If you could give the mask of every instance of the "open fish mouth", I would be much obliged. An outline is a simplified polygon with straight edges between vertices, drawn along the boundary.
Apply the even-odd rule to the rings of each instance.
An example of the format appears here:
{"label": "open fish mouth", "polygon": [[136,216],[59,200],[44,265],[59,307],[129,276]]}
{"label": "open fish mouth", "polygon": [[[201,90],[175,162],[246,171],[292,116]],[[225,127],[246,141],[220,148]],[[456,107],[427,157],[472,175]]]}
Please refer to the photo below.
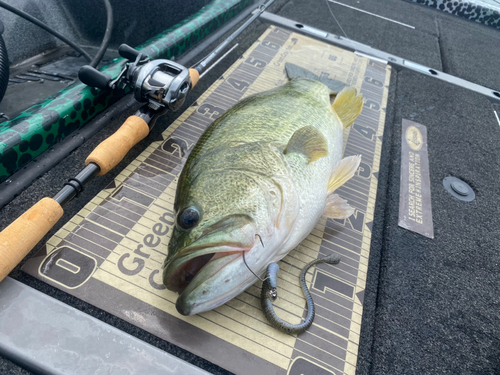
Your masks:
{"label": "open fish mouth", "polygon": [[[182,257],[185,258],[192,258],[182,262],[178,265],[173,271],[171,267],[167,266],[166,273],[168,276],[165,280],[165,286],[170,290],[182,294],[188,286],[195,278],[210,262],[230,255],[239,254],[241,255],[241,251],[230,251],[228,252],[215,252],[204,254],[194,257]],[[179,262],[174,263],[179,264]],[[209,276],[205,274],[204,276]]]}
{"label": "open fish mouth", "polygon": [[168,289],[178,293],[182,293],[189,284],[200,270],[212,259],[215,253],[208,253],[210,254],[205,254],[187,261],[185,265],[178,268],[172,276],[167,279],[167,287]]}
{"label": "open fish mouth", "polygon": [[176,303],[176,307],[179,313],[186,316],[209,310],[218,306],[226,302],[239,293],[239,290],[234,288],[234,273],[238,273],[235,268],[239,268],[239,261],[242,257],[242,251],[237,252],[213,253],[202,255],[186,262],[173,273],[168,279],[167,288],[178,291],[180,294]]}
{"label": "open fish mouth", "polygon": [[[248,251],[253,248],[255,241],[255,226],[252,218],[246,215],[237,214],[228,216],[205,228],[201,236],[189,244],[178,249],[171,258],[166,261],[164,272],[164,284],[168,289],[182,294],[189,293],[206,281],[210,279],[230,262],[241,256],[243,251]],[[211,290],[210,295],[215,297],[217,293],[213,288],[208,288]],[[202,292],[208,293],[206,287]]]}
{"label": "open fish mouth", "polygon": [[[180,294],[176,304],[177,310],[183,315],[192,315],[218,306],[233,297],[238,291],[240,281],[238,277],[240,263],[239,259],[244,251],[249,251],[254,247],[256,234],[255,223],[250,216],[242,214],[233,214],[225,217],[201,229],[201,235],[193,241],[188,243],[184,240],[174,242],[168,253],[173,255],[167,259],[163,276],[165,286],[169,289]],[[176,249],[177,243],[184,243],[184,245]],[[173,236],[177,235],[174,231]]]}

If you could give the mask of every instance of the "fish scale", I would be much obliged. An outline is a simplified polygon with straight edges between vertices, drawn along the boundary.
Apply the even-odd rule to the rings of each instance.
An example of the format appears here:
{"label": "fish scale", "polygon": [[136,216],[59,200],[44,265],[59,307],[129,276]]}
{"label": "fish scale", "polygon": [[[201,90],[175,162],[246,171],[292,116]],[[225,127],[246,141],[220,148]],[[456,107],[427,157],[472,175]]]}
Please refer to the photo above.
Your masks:
{"label": "fish scale", "polygon": [[292,81],[286,85],[266,92],[248,97],[227,111],[203,134],[193,151],[193,159],[214,147],[222,147],[225,143],[234,141],[251,142],[261,141],[266,142],[282,142],[285,146],[295,131],[307,124],[311,125],[311,118],[318,128],[329,129],[322,124],[331,123],[332,112],[329,100],[329,89],[319,82],[306,79],[301,80]]}

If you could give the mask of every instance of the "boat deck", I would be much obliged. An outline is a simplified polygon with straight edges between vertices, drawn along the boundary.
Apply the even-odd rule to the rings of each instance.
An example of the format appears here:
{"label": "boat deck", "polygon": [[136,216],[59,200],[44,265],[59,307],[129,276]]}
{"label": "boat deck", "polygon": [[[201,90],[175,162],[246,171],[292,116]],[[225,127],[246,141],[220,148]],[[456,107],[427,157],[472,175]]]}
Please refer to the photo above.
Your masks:
{"label": "boat deck", "polygon": [[[500,372],[500,275],[498,271],[500,232],[499,176],[500,172],[500,103],[469,90],[408,69],[393,68],[390,77],[377,191],[356,368],[356,374],[409,374],[450,373],[493,374]],[[500,87],[500,30],[417,4],[398,0],[373,1],[342,0],[342,5],[337,2],[276,0],[269,12],[355,41],[428,67],[498,91]],[[398,227],[400,195],[402,124],[405,119],[424,125],[427,129],[429,168],[434,239]],[[136,108],[129,97],[113,105],[117,109],[108,126],[71,153],[67,158],[43,175],[0,211],[0,229],[4,227],[44,196],[53,196],[67,180],[79,172],[90,150],[115,131]],[[92,305],[72,296],[21,271],[22,262],[9,276],[145,342],[214,374],[224,374],[228,371]],[[96,180],[79,197],[65,207],[64,216],[44,240],[49,238],[101,191],[181,114],[183,110],[160,119],[149,136],[135,147],[115,170]],[[208,73],[192,92],[184,108],[197,100],[268,28],[269,24],[258,20],[237,39],[238,47]],[[450,176],[460,178],[474,189],[476,200],[463,203],[443,188],[443,179]],[[4,357],[0,357],[0,374],[27,374],[32,373]]]}

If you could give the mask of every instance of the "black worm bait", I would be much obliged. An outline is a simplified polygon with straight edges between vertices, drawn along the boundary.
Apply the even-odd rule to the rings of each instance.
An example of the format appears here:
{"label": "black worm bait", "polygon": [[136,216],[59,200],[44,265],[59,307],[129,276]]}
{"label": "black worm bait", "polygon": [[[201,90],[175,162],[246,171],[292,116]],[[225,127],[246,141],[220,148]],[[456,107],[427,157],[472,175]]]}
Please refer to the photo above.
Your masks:
{"label": "black worm bait", "polygon": [[274,310],[273,303],[277,298],[277,278],[279,271],[279,267],[277,263],[271,263],[268,267],[265,279],[262,286],[261,295],[261,305],[265,316],[271,325],[275,328],[286,333],[293,334],[299,334],[306,331],[313,323],[315,312],[314,302],[306,284],[306,274],[309,268],[316,264],[321,263],[337,264],[340,260],[339,254],[333,254],[324,258],[317,259],[307,264],[302,270],[299,279],[307,304],[307,315],[304,321],[298,324],[291,324],[283,320],[277,316]]}

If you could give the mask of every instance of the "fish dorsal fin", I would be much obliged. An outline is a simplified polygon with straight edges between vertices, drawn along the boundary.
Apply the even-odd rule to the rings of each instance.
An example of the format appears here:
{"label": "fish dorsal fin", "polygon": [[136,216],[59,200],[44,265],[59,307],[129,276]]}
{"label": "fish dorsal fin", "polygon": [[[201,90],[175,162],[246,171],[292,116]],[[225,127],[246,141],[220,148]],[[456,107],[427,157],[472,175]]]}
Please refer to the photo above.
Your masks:
{"label": "fish dorsal fin", "polygon": [[352,87],[347,87],[342,90],[336,97],[332,107],[340,118],[343,124],[344,129],[348,127],[352,124],[362,111],[363,103],[363,95],[357,95],[357,90]]}
{"label": "fish dorsal fin", "polygon": [[346,84],[340,81],[326,77],[320,77],[308,70],[292,63],[287,62],[285,65],[285,68],[287,75],[290,80],[300,78],[306,78],[314,80],[322,83],[327,86],[330,90],[333,95],[337,94],[343,90],[346,86]]}
{"label": "fish dorsal fin", "polygon": [[284,154],[292,153],[295,152],[304,154],[307,158],[309,163],[328,155],[328,148],[326,139],[318,129],[312,126],[306,126],[299,129],[293,134],[286,147]]}
{"label": "fish dorsal fin", "polygon": [[328,194],[332,193],[346,182],[353,177],[358,168],[361,161],[361,155],[357,155],[353,156],[347,157],[338,162],[334,169],[328,185]]}
{"label": "fish dorsal fin", "polygon": [[347,201],[341,198],[336,194],[328,195],[325,207],[324,216],[333,219],[345,219],[350,216],[354,213],[355,209],[347,203]]}

